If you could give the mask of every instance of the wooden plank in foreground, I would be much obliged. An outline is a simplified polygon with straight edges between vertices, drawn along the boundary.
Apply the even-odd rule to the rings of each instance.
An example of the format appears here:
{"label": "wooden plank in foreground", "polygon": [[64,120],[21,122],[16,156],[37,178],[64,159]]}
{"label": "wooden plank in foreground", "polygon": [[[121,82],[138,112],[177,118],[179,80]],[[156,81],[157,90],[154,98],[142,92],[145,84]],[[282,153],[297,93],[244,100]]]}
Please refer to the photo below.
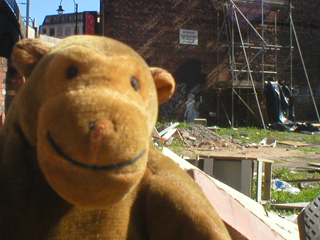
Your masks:
{"label": "wooden plank in foreground", "polygon": [[275,209],[280,209],[291,210],[296,209],[300,210],[304,208],[309,205],[310,202],[300,202],[296,203],[283,203],[275,204],[271,204],[271,206],[277,208]]}

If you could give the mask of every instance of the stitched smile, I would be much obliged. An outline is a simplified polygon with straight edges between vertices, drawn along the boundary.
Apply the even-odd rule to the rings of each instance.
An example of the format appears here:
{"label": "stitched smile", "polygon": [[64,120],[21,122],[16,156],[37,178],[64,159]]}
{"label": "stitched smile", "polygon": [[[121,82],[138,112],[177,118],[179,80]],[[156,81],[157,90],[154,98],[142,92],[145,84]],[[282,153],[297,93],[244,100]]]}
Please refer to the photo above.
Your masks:
{"label": "stitched smile", "polygon": [[110,171],[127,166],[131,165],[132,164],[142,157],[145,153],[145,150],[141,151],[136,157],[128,161],[123,162],[115,164],[105,166],[93,165],[89,165],[82,163],[79,162],[73,159],[63,152],[59,146],[55,143],[49,131],[47,133],[47,138],[49,142],[55,151],[68,162],[74,165],[82,168],[91,170],[96,171]]}

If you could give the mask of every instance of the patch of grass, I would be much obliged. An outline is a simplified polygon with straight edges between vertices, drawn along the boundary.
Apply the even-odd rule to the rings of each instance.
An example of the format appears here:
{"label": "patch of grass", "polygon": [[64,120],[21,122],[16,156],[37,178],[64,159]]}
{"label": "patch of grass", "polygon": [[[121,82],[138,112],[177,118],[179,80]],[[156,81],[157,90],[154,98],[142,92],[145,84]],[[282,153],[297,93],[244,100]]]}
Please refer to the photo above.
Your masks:
{"label": "patch of grass", "polygon": [[[320,178],[320,173],[316,173],[300,172],[293,172],[290,170],[286,168],[278,168],[273,170],[273,178],[279,178],[279,179],[284,181],[291,180],[303,179],[312,178]],[[320,191],[319,192],[320,194]]]}
{"label": "patch of grass", "polygon": [[[254,127],[243,127],[239,128],[221,128],[219,134],[226,136],[231,136],[229,135],[233,134],[233,138],[241,141],[244,142],[259,143],[262,139],[267,138],[272,138],[278,141],[293,141],[305,143],[315,145],[317,144],[320,145],[320,134],[316,134],[312,135],[292,132],[282,132],[278,131],[266,130]],[[242,137],[243,133],[247,133],[247,137]]]}
{"label": "patch of grass", "polygon": [[300,211],[299,209],[288,210],[285,210],[275,209],[270,206],[271,205],[268,205],[264,206],[265,210],[270,211],[271,211],[275,212],[281,216],[289,216],[294,214],[298,214],[297,215],[301,212]]}
{"label": "patch of grass", "polygon": [[299,194],[296,195],[288,192],[278,191],[272,190],[271,195],[272,199],[276,200],[276,203],[286,203],[305,202],[309,202],[313,200],[320,192],[319,186],[316,188],[312,188],[302,189]]}
{"label": "patch of grass", "polygon": [[[311,202],[314,198],[320,194],[320,185],[319,181],[314,183],[304,183],[305,188],[302,188],[302,185],[298,183],[290,183],[293,187],[297,187],[301,190],[299,194],[295,194],[288,192],[272,190],[271,193],[271,199],[276,203],[284,203],[307,202]],[[297,172],[290,171],[289,169],[283,168],[274,169],[273,174],[273,178],[278,178],[283,181],[302,179],[315,178],[320,178],[320,174],[319,173]],[[278,210],[272,209],[271,205],[265,205],[266,210],[272,210],[277,212],[281,215],[286,215],[297,214],[299,211],[295,209],[291,211],[287,210]]]}
{"label": "patch of grass", "polygon": [[[182,141],[175,139],[174,139],[168,148],[172,151],[178,155],[182,155],[182,153],[186,146],[184,145]],[[163,147],[166,147],[166,144],[160,141],[159,141],[155,147],[155,148],[161,152],[163,149]]]}
{"label": "patch of grass", "polygon": [[192,124],[194,123],[180,122],[178,126],[176,127],[179,128],[184,128],[190,126],[194,125]]}
{"label": "patch of grass", "polygon": [[174,139],[170,145],[170,147],[169,145],[170,149],[175,150],[173,149],[180,148],[185,148],[185,146],[182,141]]}
{"label": "patch of grass", "polygon": [[319,153],[320,155],[320,148],[318,147],[303,147],[305,148],[300,148],[299,150],[306,153]]}

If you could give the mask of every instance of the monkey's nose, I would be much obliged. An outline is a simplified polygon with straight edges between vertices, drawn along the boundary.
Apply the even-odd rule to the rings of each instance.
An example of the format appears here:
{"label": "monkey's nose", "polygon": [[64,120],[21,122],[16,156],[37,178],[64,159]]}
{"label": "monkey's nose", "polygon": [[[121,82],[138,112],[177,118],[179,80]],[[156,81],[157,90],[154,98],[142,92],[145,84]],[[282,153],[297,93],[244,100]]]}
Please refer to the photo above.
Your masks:
{"label": "monkey's nose", "polygon": [[93,121],[89,123],[89,130],[93,138],[93,142],[94,150],[97,151],[98,151],[99,148],[102,140],[103,140],[104,137],[110,136],[114,134],[116,130],[113,122],[109,120],[106,120],[102,121]]}

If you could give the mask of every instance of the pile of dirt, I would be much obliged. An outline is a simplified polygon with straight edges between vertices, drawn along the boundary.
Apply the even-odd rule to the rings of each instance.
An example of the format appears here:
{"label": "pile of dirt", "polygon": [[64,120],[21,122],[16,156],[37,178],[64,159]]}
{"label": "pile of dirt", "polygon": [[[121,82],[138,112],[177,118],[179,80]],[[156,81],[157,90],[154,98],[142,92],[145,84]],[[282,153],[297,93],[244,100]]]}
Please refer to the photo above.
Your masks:
{"label": "pile of dirt", "polygon": [[187,145],[203,149],[204,150],[212,150],[216,149],[217,150],[220,148],[232,148],[234,149],[239,148],[243,148],[243,147],[240,141],[235,140],[230,137],[222,136],[202,125],[196,124],[183,128],[179,128],[180,135],[182,136],[183,140]]}

